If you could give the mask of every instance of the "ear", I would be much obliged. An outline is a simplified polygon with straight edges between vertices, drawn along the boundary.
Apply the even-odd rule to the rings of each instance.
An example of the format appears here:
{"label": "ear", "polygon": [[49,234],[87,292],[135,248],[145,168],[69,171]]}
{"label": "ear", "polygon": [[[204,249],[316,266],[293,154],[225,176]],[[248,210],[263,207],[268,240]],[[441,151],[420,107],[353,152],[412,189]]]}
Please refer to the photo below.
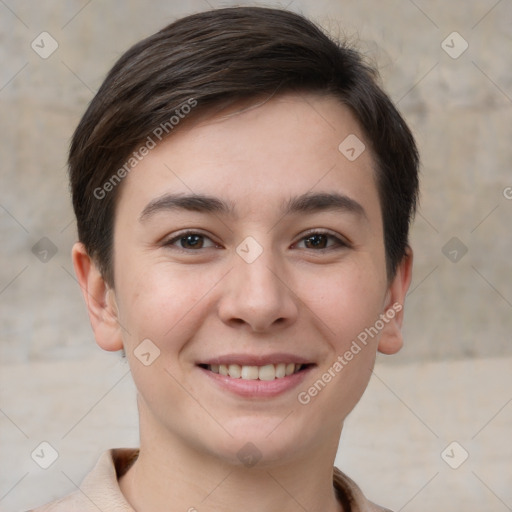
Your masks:
{"label": "ear", "polygon": [[91,258],[82,243],[75,243],[72,250],[72,259],[76,275],[86,303],[91,324],[97,344],[103,349],[109,351],[120,351],[123,347],[120,325],[118,321],[118,313],[114,290],[105,281],[95,262]]}
{"label": "ear", "polygon": [[411,281],[412,275],[413,251],[408,245],[405,254],[388,289],[383,314],[389,320],[386,324],[382,332],[378,347],[379,352],[386,354],[395,354],[403,347],[403,338],[401,330],[403,321],[405,298]]}

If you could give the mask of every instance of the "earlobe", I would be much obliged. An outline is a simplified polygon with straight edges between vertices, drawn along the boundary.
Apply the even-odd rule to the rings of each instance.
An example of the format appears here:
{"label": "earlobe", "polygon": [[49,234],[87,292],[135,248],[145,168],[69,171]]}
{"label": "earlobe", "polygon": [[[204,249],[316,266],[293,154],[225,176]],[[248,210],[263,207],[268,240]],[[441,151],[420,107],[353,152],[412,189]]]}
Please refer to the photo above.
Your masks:
{"label": "earlobe", "polygon": [[123,346],[114,291],[105,281],[97,266],[86,250],[84,245],[78,241],[72,248],[72,258],[75,271],[87,308],[92,328],[98,345],[103,349],[109,351],[121,350]]}
{"label": "earlobe", "polygon": [[413,254],[412,249],[408,246],[405,254],[388,289],[386,297],[385,307],[383,313],[388,320],[382,332],[378,347],[379,352],[390,355],[398,352],[403,346],[402,326],[403,322],[405,297],[409,288],[412,276],[412,272]]}

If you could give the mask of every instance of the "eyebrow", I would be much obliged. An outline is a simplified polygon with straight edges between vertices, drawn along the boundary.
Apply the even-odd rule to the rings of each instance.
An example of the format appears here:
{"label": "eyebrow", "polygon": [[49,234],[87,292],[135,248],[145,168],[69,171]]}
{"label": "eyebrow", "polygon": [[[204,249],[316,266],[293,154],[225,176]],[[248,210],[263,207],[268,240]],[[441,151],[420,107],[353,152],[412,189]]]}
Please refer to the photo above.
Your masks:
{"label": "eyebrow", "polygon": [[[234,203],[211,196],[192,193],[194,194],[166,194],[149,202],[143,210],[139,217],[140,222],[146,221],[157,213],[180,210],[219,214],[237,218]],[[367,220],[367,215],[362,205],[353,199],[343,194],[337,193],[308,193],[289,199],[282,208],[283,215],[313,213],[325,211],[337,211],[354,214]]]}
{"label": "eyebrow", "polygon": [[346,195],[338,193],[306,193],[297,197],[291,198],[286,204],[284,210],[284,214],[305,213],[312,213],[324,211],[337,211],[355,214],[361,217],[368,218],[365,210],[360,203]]}

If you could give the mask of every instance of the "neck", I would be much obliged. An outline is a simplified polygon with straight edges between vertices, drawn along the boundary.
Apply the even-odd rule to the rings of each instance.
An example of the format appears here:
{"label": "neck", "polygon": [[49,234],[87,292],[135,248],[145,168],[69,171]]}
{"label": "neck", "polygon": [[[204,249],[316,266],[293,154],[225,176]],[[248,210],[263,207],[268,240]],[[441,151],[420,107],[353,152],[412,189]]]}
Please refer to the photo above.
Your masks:
{"label": "neck", "polygon": [[260,460],[253,468],[223,460],[214,454],[208,454],[165,432],[158,432],[156,425],[151,425],[141,420],[139,457],[126,474],[120,478],[119,485],[126,499],[134,509],[155,512],[160,510],[198,512],[216,511],[237,512],[242,508],[247,511],[286,512],[301,510],[321,510],[325,512],[342,512],[343,508],[337,500],[333,484],[333,468],[332,447],[325,440],[308,453],[303,453],[285,462]]}

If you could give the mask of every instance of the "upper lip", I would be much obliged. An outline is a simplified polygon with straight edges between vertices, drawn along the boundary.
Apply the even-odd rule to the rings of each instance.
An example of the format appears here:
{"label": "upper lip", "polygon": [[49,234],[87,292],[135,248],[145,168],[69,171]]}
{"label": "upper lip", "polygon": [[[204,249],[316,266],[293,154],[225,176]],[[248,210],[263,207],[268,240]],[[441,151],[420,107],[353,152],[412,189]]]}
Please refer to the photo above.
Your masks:
{"label": "upper lip", "polygon": [[248,354],[235,353],[231,354],[227,354],[201,361],[197,364],[206,365],[224,365],[237,364],[241,366],[262,366],[270,364],[290,363],[301,364],[311,364],[312,361],[303,357],[287,353],[278,353],[262,355],[254,354]]}

